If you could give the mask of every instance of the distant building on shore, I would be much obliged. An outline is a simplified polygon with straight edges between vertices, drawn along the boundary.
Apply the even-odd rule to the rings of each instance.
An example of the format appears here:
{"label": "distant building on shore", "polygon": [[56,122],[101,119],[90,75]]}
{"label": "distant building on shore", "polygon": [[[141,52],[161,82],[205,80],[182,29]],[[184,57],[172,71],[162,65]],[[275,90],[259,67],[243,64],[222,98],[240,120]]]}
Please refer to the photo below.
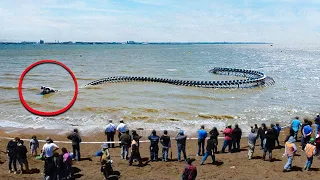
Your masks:
{"label": "distant building on shore", "polygon": [[44,40],[41,40],[40,38],[39,44],[44,44]]}
{"label": "distant building on shore", "polygon": [[22,42],[20,43],[22,44],[36,44],[37,42],[24,41]]}

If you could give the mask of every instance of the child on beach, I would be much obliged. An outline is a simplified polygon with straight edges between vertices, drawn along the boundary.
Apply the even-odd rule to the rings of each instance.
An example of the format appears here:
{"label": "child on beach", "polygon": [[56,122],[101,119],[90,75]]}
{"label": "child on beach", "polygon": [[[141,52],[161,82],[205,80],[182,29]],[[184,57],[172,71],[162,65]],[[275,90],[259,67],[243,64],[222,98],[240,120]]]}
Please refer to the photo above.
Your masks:
{"label": "child on beach", "polygon": [[304,149],[307,156],[307,159],[306,164],[304,168],[304,170],[310,171],[309,170],[311,167],[313,159],[313,156],[316,155],[317,149],[316,151],[316,146],[314,144],[315,140],[316,139],[312,138],[308,141],[310,142],[306,145],[305,149]]}
{"label": "child on beach", "polygon": [[37,156],[37,150],[39,147],[39,143],[36,136],[34,135],[33,135],[31,140],[30,141],[30,145],[31,155],[33,156]]}
{"label": "child on beach", "polygon": [[287,155],[288,160],[284,167],[284,168],[283,172],[287,172],[291,170],[293,158],[295,154],[295,153],[297,150],[295,143],[294,145],[295,140],[294,136],[290,136],[289,140],[285,143],[285,151],[284,155]]}

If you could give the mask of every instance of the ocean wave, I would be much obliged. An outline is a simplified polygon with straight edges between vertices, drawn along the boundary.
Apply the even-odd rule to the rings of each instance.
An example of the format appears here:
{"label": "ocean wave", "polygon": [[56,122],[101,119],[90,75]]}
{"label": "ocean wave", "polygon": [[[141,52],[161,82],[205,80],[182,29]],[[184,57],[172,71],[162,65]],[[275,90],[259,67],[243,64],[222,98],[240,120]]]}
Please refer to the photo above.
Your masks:
{"label": "ocean wave", "polygon": [[[0,89],[7,90],[17,90],[18,88],[18,86],[0,86]],[[31,87],[22,87],[22,89],[29,90],[33,90],[31,91],[38,90],[39,90],[39,88]]]}
{"label": "ocean wave", "polygon": [[26,76],[26,77],[29,76],[45,76],[42,74],[31,74],[27,73]]}
{"label": "ocean wave", "polygon": [[103,86],[99,85],[92,86],[88,85],[90,86],[81,86],[81,88],[92,89],[103,89]]}
{"label": "ocean wave", "polygon": [[234,119],[238,118],[236,116],[228,115],[214,115],[207,113],[199,113],[198,116],[199,117],[207,119],[215,119],[219,120],[228,119]]}
{"label": "ocean wave", "polygon": [[18,86],[0,86],[0,89],[7,90],[17,90],[18,88]]}
{"label": "ocean wave", "polygon": [[17,105],[21,104],[21,103],[20,99],[12,99],[8,100],[2,100],[2,104],[13,105]]}
{"label": "ocean wave", "polygon": [[168,71],[172,71],[170,72],[177,71],[177,69],[176,69],[165,69]]}
{"label": "ocean wave", "polygon": [[78,77],[75,79],[80,80],[89,80],[92,81],[97,79],[94,78],[86,78]]}
{"label": "ocean wave", "polygon": [[0,77],[3,79],[8,80],[12,80],[19,81],[21,79],[18,77]]}
{"label": "ocean wave", "polygon": [[2,75],[7,76],[18,76],[18,74],[9,73],[5,73]]}
{"label": "ocean wave", "polygon": [[220,98],[209,96],[193,95],[185,95],[175,94],[171,94],[169,95],[175,96],[181,98],[193,99],[200,100],[210,100],[219,101],[223,101],[224,99],[225,98]]}
{"label": "ocean wave", "polygon": [[110,108],[100,107],[83,107],[76,110],[79,110],[81,112],[90,112],[101,113],[105,113],[118,112],[124,110],[121,108],[112,108],[108,107]]}

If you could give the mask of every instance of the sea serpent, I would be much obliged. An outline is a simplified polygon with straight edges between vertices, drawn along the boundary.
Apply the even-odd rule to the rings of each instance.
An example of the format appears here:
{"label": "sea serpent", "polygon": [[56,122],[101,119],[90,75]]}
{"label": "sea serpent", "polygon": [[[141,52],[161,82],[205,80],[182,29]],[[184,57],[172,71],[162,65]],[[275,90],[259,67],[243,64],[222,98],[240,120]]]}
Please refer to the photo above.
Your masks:
{"label": "sea serpent", "polygon": [[192,86],[204,88],[245,88],[262,87],[276,84],[272,77],[264,76],[264,73],[258,71],[242,69],[228,68],[224,68],[216,67],[208,71],[211,73],[222,75],[226,75],[239,76],[243,77],[246,79],[238,80],[216,81],[204,81],[182,80],[178,80],[162,78],[146,77],[122,76],[117,76],[99,79],[91,82],[84,86],[92,86],[99,85],[105,83],[127,82],[131,81],[150,82],[166,83],[175,85],[188,86]]}

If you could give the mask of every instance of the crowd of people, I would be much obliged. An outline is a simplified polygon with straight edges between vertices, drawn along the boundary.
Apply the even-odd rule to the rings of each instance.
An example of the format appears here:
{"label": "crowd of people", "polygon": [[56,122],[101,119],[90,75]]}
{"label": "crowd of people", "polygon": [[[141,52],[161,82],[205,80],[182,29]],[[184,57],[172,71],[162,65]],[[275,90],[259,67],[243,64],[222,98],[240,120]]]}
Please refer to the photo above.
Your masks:
{"label": "crowd of people", "polygon": [[[72,156],[76,160],[80,160],[80,145],[81,139],[76,128],[67,138],[71,140],[74,153],[71,153],[64,147],[61,148],[61,154],[58,153],[59,148],[53,141],[50,137],[46,137],[46,142],[43,146],[38,156],[39,143],[36,136],[32,136],[29,144],[31,156],[44,161],[44,179],[49,180],[62,180],[73,179],[72,160]],[[20,173],[29,173],[30,170],[27,158],[28,151],[26,146],[24,145],[24,141],[17,137],[8,142],[6,150],[8,157],[8,161],[9,173],[19,174]],[[19,163],[19,170],[17,167],[17,162]]]}
{"label": "crowd of people", "polygon": [[[260,139],[260,150],[262,150],[262,159],[267,160],[267,153],[269,161],[273,161],[272,152],[275,148],[280,148],[284,147],[284,152],[283,156],[287,156],[287,162],[284,166],[284,172],[290,171],[292,167],[293,159],[298,149],[295,143],[298,139],[300,131],[301,135],[301,150],[305,152],[306,156],[306,162],[304,170],[310,170],[314,158],[320,151],[320,118],[319,115],[315,118],[315,124],[313,129],[312,121],[305,119],[303,123],[300,122],[299,117],[295,117],[292,121],[289,127],[290,130],[284,142],[284,146],[280,146],[279,136],[282,129],[279,124],[271,124],[268,128],[264,122],[259,128],[257,124],[253,125],[248,136],[248,160],[252,159],[254,154],[257,140]],[[143,166],[142,160],[139,149],[139,142],[142,137],[134,129],[131,133],[122,119],[117,127],[111,119],[105,130],[108,142],[102,145],[100,153],[101,170],[106,178],[112,173],[112,162],[108,148],[115,148],[114,136],[118,134],[121,149],[120,156],[122,160],[127,160],[130,167],[134,162],[138,162],[139,167]],[[204,165],[208,157],[211,156],[213,165],[217,162],[215,154],[220,153],[226,153],[227,146],[229,153],[239,152],[244,149],[240,149],[240,142],[243,134],[241,129],[237,123],[233,129],[231,124],[224,129],[220,131],[214,126],[208,133],[203,124],[197,132],[198,138],[198,147],[196,156],[202,156],[200,165]],[[44,161],[44,173],[46,178],[60,177],[56,179],[69,179],[73,177],[72,166],[72,159],[79,161],[81,159],[80,152],[80,143],[82,140],[76,128],[67,138],[72,141],[73,154],[65,148],[61,149],[61,155],[56,151],[60,148],[48,137],[41,151],[40,156]],[[186,151],[187,136],[181,128],[178,133],[171,139],[167,130],[164,130],[161,136],[157,136],[157,131],[153,130],[147,138],[150,142],[149,150],[150,152],[150,161],[157,161],[160,159],[165,162],[169,161],[169,150],[172,145],[172,140],[176,141],[177,149],[177,160],[182,161],[181,154],[186,164],[182,174],[182,179],[194,179],[197,175],[196,166],[192,165],[192,159],[188,158]],[[29,169],[27,157],[27,149],[23,142],[18,137],[8,142],[7,149],[9,168],[9,173],[27,173]],[[30,150],[32,156],[38,156],[39,143],[35,135],[30,141]],[[220,152],[218,150],[218,137],[220,133],[224,135],[223,145]],[[159,158],[159,144],[160,142],[162,153],[161,158]],[[17,161],[20,166],[18,170],[16,166]],[[172,160],[172,151],[170,158]]]}

